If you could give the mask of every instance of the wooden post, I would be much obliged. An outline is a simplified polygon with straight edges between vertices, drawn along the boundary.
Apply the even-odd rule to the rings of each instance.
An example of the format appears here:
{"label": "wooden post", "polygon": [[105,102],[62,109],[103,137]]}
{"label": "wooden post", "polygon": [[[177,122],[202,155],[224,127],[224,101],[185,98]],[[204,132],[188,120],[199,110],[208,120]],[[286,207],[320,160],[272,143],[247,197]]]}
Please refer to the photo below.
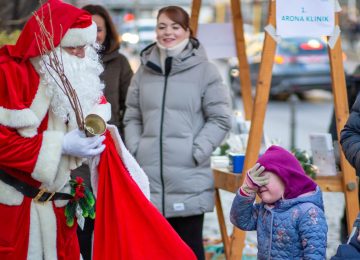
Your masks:
{"label": "wooden post", "polygon": [[[263,134],[263,127],[264,121],[270,90],[272,75],[272,71],[274,58],[276,50],[276,43],[272,37],[266,32],[265,37],[264,44],[261,61],[258,78],[256,89],[256,94],[254,103],[250,130],[249,137],[244,165],[244,172],[248,169],[254,165],[257,160],[261,145],[262,138]],[[268,24],[275,26],[276,19],[275,8],[275,1],[271,1],[269,4],[269,13]]]}
{"label": "wooden post", "polygon": [[[332,84],[336,121],[338,140],[340,140],[340,132],[343,128],[349,115],[348,103],[345,76],[344,72],[342,50],[340,37],[339,37],[333,49],[329,48],[328,47],[331,70]],[[347,222],[349,234],[359,211],[358,190],[358,184],[355,172],[353,168],[346,159],[339,144],[340,159],[340,163],[343,174],[343,187],[345,198]],[[337,12],[335,16],[336,25],[339,25],[339,15]]]}
{"label": "wooden post", "polygon": [[218,220],[220,232],[221,234],[222,240],[224,247],[224,251],[226,259],[229,259],[230,253],[230,241],[228,236],[227,233],[226,225],[222,208],[221,200],[220,196],[219,189],[215,188],[215,203]]}
{"label": "wooden post", "polygon": [[252,90],[251,86],[252,86],[250,74],[250,70],[247,58],[246,51],[245,41],[243,27],[243,20],[241,10],[241,0],[231,0],[232,17],[233,27],[235,37],[235,41],[237,53],[238,62],[239,66],[239,76],[243,101],[245,117],[246,120],[250,120],[252,116]]}
{"label": "wooden post", "polygon": [[[264,43],[262,57],[256,89],[256,94],[253,109],[249,137],[241,182],[242,183],[246,170],[250,168],[257,160],[260,149],[263,132],[263,126],[270,90],[272,75],[273,62],[276,49],[276,43],[272,37],[266,33]],[[231,244],[230,259],[241,259],[244,243],[245,233],[234,226]],[[275,1],[271,1],[269,4],[269,14],[268,23],[275,27],[276,18],[275,9]]]}
{"label": "wooden post", "polygon": [[190,28],[192,29],[193,35],[194,36],[196,36],[198,27],[198,23],[200,10],[201,4],[201,0],[193,0],[192,3],[191,11],[190,24]]}
{"label": "wooden post", "polygon": [[259,33],[260,31],[261,26],[262,12],[262,2],[258,0],[254,0],[253,5],[253,23],[254,33]]}

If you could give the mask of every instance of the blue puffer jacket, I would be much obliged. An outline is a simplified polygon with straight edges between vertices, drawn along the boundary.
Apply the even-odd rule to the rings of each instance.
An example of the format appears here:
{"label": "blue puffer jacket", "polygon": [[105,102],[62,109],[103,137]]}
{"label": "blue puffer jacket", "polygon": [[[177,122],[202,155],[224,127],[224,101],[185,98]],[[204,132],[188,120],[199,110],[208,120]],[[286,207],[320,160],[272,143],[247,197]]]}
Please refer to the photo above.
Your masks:
{"label": "blue puffer jacket", "polygon": [[271,209],[263,203],[254,204],[254,197],[245,197],[237,193],[232,205],[230,216],[231,222],[237,227],[246,231],[256,230],[258,243],[258,259],[287,260],[294,259],[312,259],[321,260],[326,258],[327,234],[328,229],[324,213],[321,189],[317,187],[316,192],[312,194],[291,199],[285,200],[279,200]]}

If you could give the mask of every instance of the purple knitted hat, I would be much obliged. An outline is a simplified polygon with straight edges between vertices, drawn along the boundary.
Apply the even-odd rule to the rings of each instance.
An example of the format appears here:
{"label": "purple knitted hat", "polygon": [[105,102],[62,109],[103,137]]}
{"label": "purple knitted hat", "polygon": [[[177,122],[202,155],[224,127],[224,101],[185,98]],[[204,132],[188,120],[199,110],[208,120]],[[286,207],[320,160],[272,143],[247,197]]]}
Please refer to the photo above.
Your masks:
{"label": "purple knitted hat", "polygon": [[311,178],[307,176],[296,157],[286,150],[281,147],[273,145],[269,148],[266,151],[257,161],[260,165],[264,166],[266,171],[270,171],[277,175],[281,178],[285,185],[285,189],[284,198],[289,199],[295,198],[302,194],[313,191],[315,191],[317,185]]}

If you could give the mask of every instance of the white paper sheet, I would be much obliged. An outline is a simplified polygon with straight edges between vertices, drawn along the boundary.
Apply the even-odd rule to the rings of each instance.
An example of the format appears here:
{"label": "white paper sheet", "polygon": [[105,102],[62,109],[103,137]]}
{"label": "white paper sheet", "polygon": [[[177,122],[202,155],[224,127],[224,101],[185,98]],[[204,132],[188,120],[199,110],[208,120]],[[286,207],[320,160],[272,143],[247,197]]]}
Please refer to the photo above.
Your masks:
{"label": "white paper sheet", "polygon": [[335,19],[335,0],[298,0],[294,1],[284,0],[276,0],[276,15],[277,35],[284,37],[307,36],[313,36],[317,37],[324,36],[330,36],[334,33]]}
{"label": "white paper sheet", "polygon": [[236,51],[233,28],[232,23],[210,23],[208,24],[199,24],[197,36],[200,42],[204,47],[207,53],[209,59],[227,58],[232,57],[237,57]]}

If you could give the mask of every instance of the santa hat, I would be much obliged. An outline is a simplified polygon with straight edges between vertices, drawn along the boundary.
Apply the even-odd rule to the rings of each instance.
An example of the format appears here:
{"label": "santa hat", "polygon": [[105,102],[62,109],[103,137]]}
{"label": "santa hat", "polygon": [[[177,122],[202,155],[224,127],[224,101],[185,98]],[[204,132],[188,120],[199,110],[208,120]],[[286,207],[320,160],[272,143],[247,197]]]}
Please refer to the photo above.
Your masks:
{"label": "santa hat", "polygon": [[281,178],[285,185],[284,199],[290,199],[295,198],[302,194],[313,191],[315,191],[317,185],[312,179],[307,176],[299,162],[294,155],[289,152],[281,147],[273,145],[269,148],[266,151],[257,161],[260,165],[264,166],[266,171],[272,172]]}
{"label": "santa hat", "polygon": [[[40,35],[40,28],[34,14],[26,24],[16,44],[14,45],[6,45],[0,49],[0,125],[8,126],[15,129],[24,128],[36,128],[45,116],[47,110],[44,90],[39,88],[40,78],[29,59],[40,56],[40,52],[36,40],[36,35]],[[35,13],[42,19],[47,30],[53,34],[53,38],[54,46],[79,46],[95,42],[96,38],[96,28],[89,13],[59,0],[49,0],[43,5]]]}
{"label": "santa hat", "polygon": [[[96,24],[93,22],[90,14],[84,10],[78,8],[69,4],[65,3],[60,0],[49,0],[34,13],[42,19],[48,31],[53,34],[55,48],[60,44],[64,47],[72,46],[73,47],[94,43],[96,39]],[[36,39],[36,35],[40,36],[40,28],[34,14],[26,24],[15,46],[6,46],[8,52],[12,57],[19,58],[26,60],[30,58],[39,56],[40,53]]]}

